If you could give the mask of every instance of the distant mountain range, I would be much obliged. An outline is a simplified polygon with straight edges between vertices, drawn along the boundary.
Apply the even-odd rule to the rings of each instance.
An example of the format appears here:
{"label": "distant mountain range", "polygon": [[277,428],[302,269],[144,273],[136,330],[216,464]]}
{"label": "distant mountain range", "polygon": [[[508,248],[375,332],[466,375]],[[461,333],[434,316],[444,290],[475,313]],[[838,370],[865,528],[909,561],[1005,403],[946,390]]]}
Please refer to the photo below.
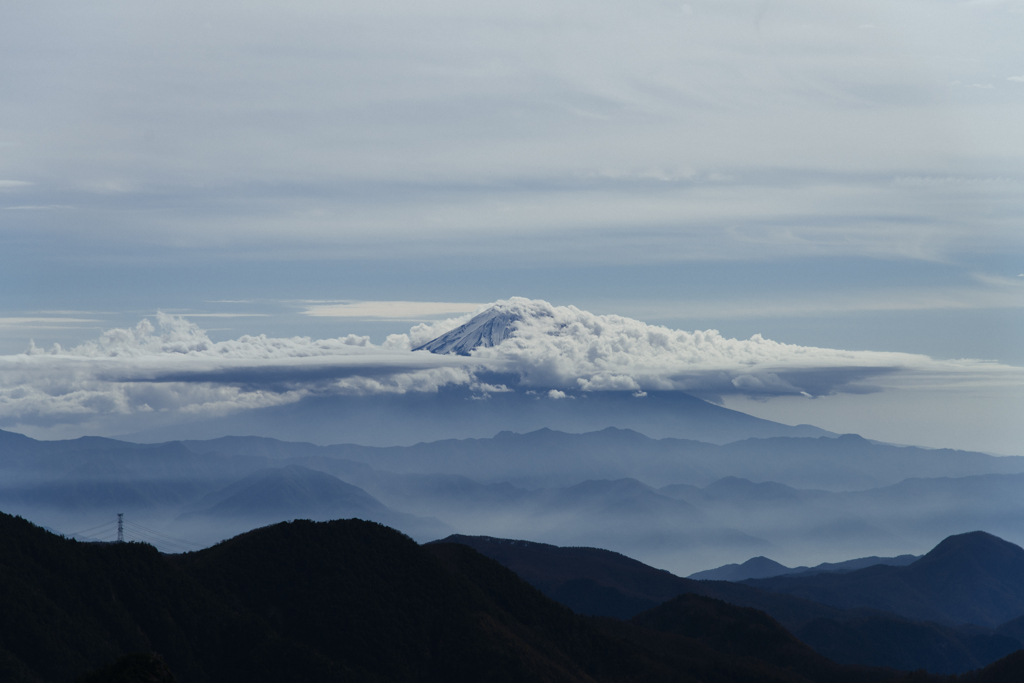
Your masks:
{"label": "distant mountain range", "polygon": [[[501,431],[528,432],[546,428],[569,432],[590,432],[610,426],[638,431],[656,438],[670,437],[723,444],[746,438],[837,436],[831,432],[809,425],[790,426],[735,411],[677,391],[650,391],[638,398],[634,392],[602,391],[569,393],[564,399],[553,400],[546,391],[521,390],[483,395],[464,386],[442,387],[437,393],[419,392],[357,396],[307,397],[301,403],[253,410],[124,435],[125,440],[152,443],[188,439],[211,439],[227,434],[244,434],[324,444],[345,442],[380,446],[405,445],[465,436],[487,438]],[[480,381],[492,385],[513,385],[519,378],[500,374],[480,374]]]}
{"label": "distant mountain range", "polygon": [[68,534],[111,521],[118,511],[147,528],[199,547],[256,526],[296,518],[323,519],[358,516],[391,525],[424,542],[454,533],[500,537],[527,537],[554,545],[602,546],[683,575],[764,555],[790,566],[809,566],[857,557],[922,553],[946,536],[981,528],[1014,542],[1024,542],[1024,457],[999,458],[977,453],[884,446],[856,437],[751,439],[724,445],[674,439],[653,439],[629,430],[610,429],[578,435],[543,429],[526,434],[503,433],[488,439],[452,440],[384,448],[347,444],[324,446],[255,437],[226,437],[212,440],[143,444],[96,438],[46,442],[0,431],[0,506]]}
{"label": "distant mountain range", "polygon": [[349,484],[330,474],[293,464],[285,467],[260,470],[222,489],[209,493],[192,504],[193,510],[182,515],[182,521],[205,523],[223,527],[234,519],[242,531],[283,520],[302,519],[325,521],[333,519],[356,518],[375,521],[392,526],[400,527],[417,536],[436,537],[450,529],[437,520],[421,518],[392,510],[362,489]]}
{"label": "distant mountain range", "polygon": [[742,581],[748,579],[756,579],[795,574],[807,574],[827,572],[847,572],[877,565],[907,566],[921,557],[913,555],[902,555],[897,557],[879,557],[875,556],[834,563],[822,563],[813,567],[788,567],[763,556],[758,556],[740,564],[733,563],[709,570],[692,573],[688,578],[696,580]]}
{"label": "distant mountain range", "polygon": [[501,432],[492,438],[444,440],[404,447],[374,447],[345,444],[322,447],[246,437],[182,442],[193,452],[243,456],[258,452],[280,458],[320,455],[362,462],[388,472],[416,474],[456,474],[484,481],[507,481],[529,485],[573,484],[588,479],[638,478],[654,486],[685,483],[702,487],[728,477],[835,491],[864,489],[895,484],[912,477],[958,477],[994,473],[1024,473],[1024,457],[997,457],[966,451],[890,446],[871,442],[858,436],[750,438],[723,445],[671,438],[653,439],[635,431],[612,428],[579,434],[566,433],[545,428],[524,434]]}

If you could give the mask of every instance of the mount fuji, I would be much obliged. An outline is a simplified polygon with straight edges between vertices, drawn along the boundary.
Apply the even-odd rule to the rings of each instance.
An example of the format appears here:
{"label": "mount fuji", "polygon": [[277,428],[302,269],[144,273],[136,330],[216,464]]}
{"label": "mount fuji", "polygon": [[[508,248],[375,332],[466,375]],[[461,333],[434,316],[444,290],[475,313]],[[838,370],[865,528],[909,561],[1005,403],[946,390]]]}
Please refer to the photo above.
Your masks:
{"label": "mount fuji", "polygon": [[493,347],[513,336],[518,323],[528,316],[550,316],[543,308],[536,306],[529,306],[512,302],[500,302],[472,318],[464,324],[412,350],[425,350],[439,354],[454,354],[468,356],[473,349],[480,347]]}
{"label": "mount fuji", "polygon": [[[412,352],[466,357],[473,372],[468,381],[438,386],[437,390],[336,395],[312,394],[298,403],[253,410],[182,425],[124,435],[132,440],[161,441],[184,438],[213,438],[229,434],[245,434],[328,444],[403,445],[449,438],[489,438],[502,431],[527,432],[545,428],[579,434],[611,427],[634,430],[653,438],[682,438],[721,444],[749,438],[838,436],[808,424],[791,426],[758,418],[714,404],[717,388],[729,390],[754,380],[756,360],[775,353],[780,346],[757,337],[746,340],[727,340],[715,331],[691,332],[671,330],[616,315],[596,315],[572,306],[555,306],[545,301],[514,297],[493,303],[453,329],[427,328],[412,342]],[[734,364],[737,356],[752,359],[723,381],[722,363]],[[778,393],[791,394],[803,387],[789,385]],[[786,383],[780,370],[774,380],[764,380]]]}

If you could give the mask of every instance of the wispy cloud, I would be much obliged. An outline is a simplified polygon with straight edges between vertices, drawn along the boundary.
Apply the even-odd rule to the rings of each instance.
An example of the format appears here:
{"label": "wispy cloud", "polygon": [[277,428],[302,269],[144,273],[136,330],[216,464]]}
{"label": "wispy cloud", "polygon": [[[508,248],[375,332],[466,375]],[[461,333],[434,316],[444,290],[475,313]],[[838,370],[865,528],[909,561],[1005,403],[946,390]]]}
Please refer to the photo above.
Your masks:
{"label": "wispy cloud", "polygon": [[272,314],[264,313],[186,313],[188,318],[236,318],[259,317],[268,317]]}
{"label": "wispy cloud", "polygon": [[29,326],[46,325],[50,326],[66,324],[95,323],[101,322],[99,319],[89,318],[53,317],[0,317],[0,326]]}
{"label": "wispy cloud", "polygon": [[74,207],[69,205],[53,204],[48,204],[46,205],[23,205],[3,207],[4,210],[21,211],[42,211],[66,209],[73,209]]}
{"label": "wispy cloud", "polygon": [[741,318],[802,317],[826,317],[865,312],[928,311],[962,311],[988,309],[1024,309],[1024,291],[1018,278],[985,277],[988,287],[893,288],[884,290],[836,291],[819,293],[807,292],[723,299],[705,298],[698,301],[688,300],[656,302],[636,302],[630,306],[631,311],[642,312],[646,318],[661,320],[691,318],[722,320]]}
{"label": "wispy cloud", "polygon": [[40,314],[64,316],[71,315],[113,315],[113,312],[109,311],[85,310],[55,310],[40,310],[36,312]]}
{"label": "wispy cloud", "polygon": [[[33,189],[32,207],[61,207],[74,187],[91,239],[112,245],[219,246],[262,258],[298,253],[312,259],[415,257],[427,246],[437,253],[482,253],[496,236],[521,258],[616,259],[620,242],[640,243],[648,231],[659,233],[626,255],[630,258],[749,258],[824,253],[937,258],[956,253],[963,239],[1020,245],[1012,230],[1003,232],[998,216],[1019,209],[1019,192],[1007,186],[985,202],[1003,209],[983,212],[966,189],[964,216],[950,217],[949,204],[864,178],[927,173],[939,166],[956,175],[986,162],[1016,169],[1021,153],[1012,129],[1017,104],[949,98],[944,73],[988,89],[993,74],[1017,70],[1013,24],[992,21],[965,36],[962,3],[910,2],[901,10],[902,24],[875,2],[824,11],[805,1],[768,14],[749,3],[695,3],[689,13],[673,3],[645,3],[642,8],[597,0],[580,20],[583,5],[524,2],[506,6],[444,1],[442,12],[405,0],[384,5],[326,5],[310,0],[275,4],[275,12],[239,5],[215,11],[189,0],[173,11],[147,5],[130,40],[112,40],[124,0],[82,10],[89,22],[28,9],[22,20],[37,32],[21,41],[0,41],[0,58],[34,66],[12,76],[11,92],[50,92],[46,106],[27,96],[13,128],[38,142],[10,147],[11,168],[44,169],[52,181]],[[195,40],[236,56],[229,67],[212,69],[188,47]],[[193,83],[189,98],[160,87],[162,78]],[[107,93],[102,107],[83,111],[74,104],[97,91]],[[39,236],[38,220],[24,212],[16,229]],[[57,35],[81,47],[72,58],[54,47]],[[576,250],[561,247],[583,233],[590,239]],[[111,129],[113,119],[131,121],[130,129]],[[100,66],[113,61],[127,66],[116,73]],[[274,54],[278,68],[267,69],[264,54]],[[972,58],[985,50],[984,66]]]}
{"label": "wispy cloud", "polygon": [[406,301],[348,301],[344,302],[324,303],[308,307],[303,313],[310,316],[319,317],[372,318],[404,320],[415,320],[436,316],[458,314],[476,311],[482,306],[476,303],[426,302]]}

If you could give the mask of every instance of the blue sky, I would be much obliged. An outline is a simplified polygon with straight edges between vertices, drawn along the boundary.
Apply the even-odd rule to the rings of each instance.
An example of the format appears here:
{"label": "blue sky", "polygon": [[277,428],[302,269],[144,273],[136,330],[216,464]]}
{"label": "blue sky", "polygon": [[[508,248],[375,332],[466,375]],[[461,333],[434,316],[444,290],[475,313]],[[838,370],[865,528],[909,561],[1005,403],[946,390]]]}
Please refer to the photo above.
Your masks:
{"label": "blue sky", "polygon": [[[220,342],[255,333],[273,337],[369,335],[376,344],[423,319],[448,317],[389,305],[358,309],[379,315],[312,316],[311,307],[338,302],[420,301],[480,304],[519,295],[686,330],[711,328],[743,340],[756,333],[791,345],[922,354],[937,360],[971,358],[1024,367],[1024,131],[1024,2],[776,2],[340,3],[301,2],[106,2],[80,6],[41,2],[6,9],[0,39],[0,354],[21,354],[29,345],[72,347],[161,311],[183,315]],[[894,441],[1021,452],[1021,386],[960,384],[814,399],[727,400],[727,404],[787,423],[808,422]]]}

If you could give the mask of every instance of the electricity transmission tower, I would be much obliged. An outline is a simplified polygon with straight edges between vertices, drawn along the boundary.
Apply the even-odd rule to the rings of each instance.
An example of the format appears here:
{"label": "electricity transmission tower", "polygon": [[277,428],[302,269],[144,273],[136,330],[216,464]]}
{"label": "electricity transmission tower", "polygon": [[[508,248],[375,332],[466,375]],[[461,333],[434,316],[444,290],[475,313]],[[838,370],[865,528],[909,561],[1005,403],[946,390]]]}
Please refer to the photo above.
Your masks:
{"label": "electricity transmission tower", "polygon": [[123,513],[117,513],[118,520],[117,523],[117,543],[124,543],[123,526]]}

